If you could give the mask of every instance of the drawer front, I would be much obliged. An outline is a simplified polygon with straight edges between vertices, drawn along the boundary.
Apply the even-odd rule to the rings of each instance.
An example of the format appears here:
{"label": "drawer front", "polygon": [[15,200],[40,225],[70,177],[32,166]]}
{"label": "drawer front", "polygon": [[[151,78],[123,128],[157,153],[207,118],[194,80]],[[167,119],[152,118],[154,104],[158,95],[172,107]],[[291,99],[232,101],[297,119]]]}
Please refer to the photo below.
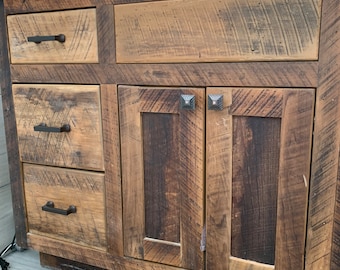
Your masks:
{"label": "drawer front", "polygon": [[259,61],[317,60],[318,56],[318,45],[320,25],[321,0],[267,0],[259,1],[237,0],[178,0],[176,1],[152,1],[144,3],[134,3],[115,6],[115,13],[116,55],[118,63],[144,63],[195,62],[224,62]]}
{"label": "drawer front", "polygon": [[[24,180],[29,232],[35,234],[56,238],[62,240],[74,242],[99,248],[105,248],[106,244],[105,227],[104,183],[104,175],[100,173],[89,172],[35,165],[28,164],[24,164]],[[76,212],[65,215],[70,206],[75,206]],[[55,205],[47,204],[51,201]]]}
{"label": "drawer front", "polygon": [[[97,33],[96,22],[96,9],[79,10],[56,12],[48,12],[36,14],[13,15],[7,17],[11,63],[15,64],[20,63],[98,63],[98,57]],[[61,37],[60,41],[52,39],[61,34],[65,36],[65,42]],[[37,43],[35,38],[42,39],[41,43]]]}
{"label": "drawer front", "polygon": [[[102,138],[101,115],[99,86],[79,85],[13,85],[14,102],[17,126],[20,157],[23,162],[35,163],[65,167],[79,168],[93,170],[104,170]],[[69,131],[66,129],[69,125]]]}

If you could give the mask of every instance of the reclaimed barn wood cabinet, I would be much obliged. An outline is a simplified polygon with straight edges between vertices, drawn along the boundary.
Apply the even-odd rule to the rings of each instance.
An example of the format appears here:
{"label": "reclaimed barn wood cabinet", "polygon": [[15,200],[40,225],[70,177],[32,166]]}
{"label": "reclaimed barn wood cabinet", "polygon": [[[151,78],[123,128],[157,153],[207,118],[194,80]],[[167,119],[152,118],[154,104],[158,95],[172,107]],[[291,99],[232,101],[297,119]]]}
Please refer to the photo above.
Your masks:
{"label": "reclaimed barn wood cabinet", "polygon": [[270,270],[294,270],[339,269],[339,142],[339,54],[340,2],[333,0],[209,0],[95,0],[61,1],[32,0],[20,1],[0,1],[0,74],[17,240],[19,246],[39,250],[42,264],[63,269],[139,269],[170,270],[181,269]]}

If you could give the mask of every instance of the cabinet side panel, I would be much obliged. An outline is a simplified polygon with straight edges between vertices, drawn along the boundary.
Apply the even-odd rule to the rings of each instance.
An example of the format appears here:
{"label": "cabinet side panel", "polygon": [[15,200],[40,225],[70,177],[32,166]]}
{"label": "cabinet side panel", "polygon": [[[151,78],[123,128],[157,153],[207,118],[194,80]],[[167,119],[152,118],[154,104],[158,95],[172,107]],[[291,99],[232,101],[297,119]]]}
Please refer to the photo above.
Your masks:
{"label": "cabinet side panel", "polygon": [[16,230],[16,240],[18,245],[22,247],[27,247],[26,233],[27,229],[26,218],[26,213],[23,192],[23,187],[21,175],[21,168],[19,156],[19,151],[16,136],[17,132],[16,125],[11,85],[7,43],[7,33],[3,1],[1,0],[0,3],[0,87],[2,98],[6,136],[7,149],[12,191],[13,211]]}
{"label": "cabinet side panel", "polygon": [[322,12],[320,47],[319,76],[319,86],[317,90],[314,138],[310,200],[307,243],[306,254],[306,269],[314,270],[317,269],[329,269],[333,270],[340,269],[340,265],[339,252],[340,248],[339,233],[340,231],[339,178],[340,110],[340,94],[339,90],[340,82],[340,70],[338,67],[340,60],[339,48],[340,46],[340,22],[339,18],[340,10],[340,1],[323,1]]}

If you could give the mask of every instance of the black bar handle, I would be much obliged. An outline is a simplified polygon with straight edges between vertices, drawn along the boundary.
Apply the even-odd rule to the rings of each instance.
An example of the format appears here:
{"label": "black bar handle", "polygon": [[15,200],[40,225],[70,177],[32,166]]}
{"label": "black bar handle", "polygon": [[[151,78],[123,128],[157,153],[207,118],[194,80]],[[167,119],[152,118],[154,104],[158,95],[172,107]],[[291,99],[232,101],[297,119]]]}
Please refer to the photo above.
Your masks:
{"label": "black bar handle", "polygon": [[62,215],[68,215],[72,213],[76,213],[76,206],[72,205],[70,205],[68,209],[64,210],[65,209],[59,209],[54,207],[54,202],[52,201],[48,201],[43,207],[42,205],[42,210],[47,212],[54,213]]}
{"label": "black bar handle", "polygon": [[34,42],[38,44],[44,41],[58,41],[62,43],[65,42],[66,38],[64,34],[58,34],[60,35],[50,36],[31,36],[27,38],[28,42]]}
{"label": "black bar handle", "polygon": [[49,132],[59,133],[64,132],[70,132],[71,130],[71,129],[69,124],[64,124],[63,126],[59,127],[50,127],[45,124],[46,123],[42,123],[34,127],[34,131]]}

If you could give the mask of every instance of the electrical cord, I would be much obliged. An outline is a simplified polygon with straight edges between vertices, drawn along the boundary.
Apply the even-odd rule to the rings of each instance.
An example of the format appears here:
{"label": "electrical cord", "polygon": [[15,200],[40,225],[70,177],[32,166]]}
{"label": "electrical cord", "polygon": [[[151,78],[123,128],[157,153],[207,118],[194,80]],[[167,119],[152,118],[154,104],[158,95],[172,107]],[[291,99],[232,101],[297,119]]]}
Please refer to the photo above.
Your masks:
{"label": "electrical cord", "polygon": [[9,263],[2,258],[10,251],[16,250],[16,239],[15,234],[12,241],[7,247],[6,245],[5,249],[0,253],[0,266],[2,270],[8,270],[9,264]]}

